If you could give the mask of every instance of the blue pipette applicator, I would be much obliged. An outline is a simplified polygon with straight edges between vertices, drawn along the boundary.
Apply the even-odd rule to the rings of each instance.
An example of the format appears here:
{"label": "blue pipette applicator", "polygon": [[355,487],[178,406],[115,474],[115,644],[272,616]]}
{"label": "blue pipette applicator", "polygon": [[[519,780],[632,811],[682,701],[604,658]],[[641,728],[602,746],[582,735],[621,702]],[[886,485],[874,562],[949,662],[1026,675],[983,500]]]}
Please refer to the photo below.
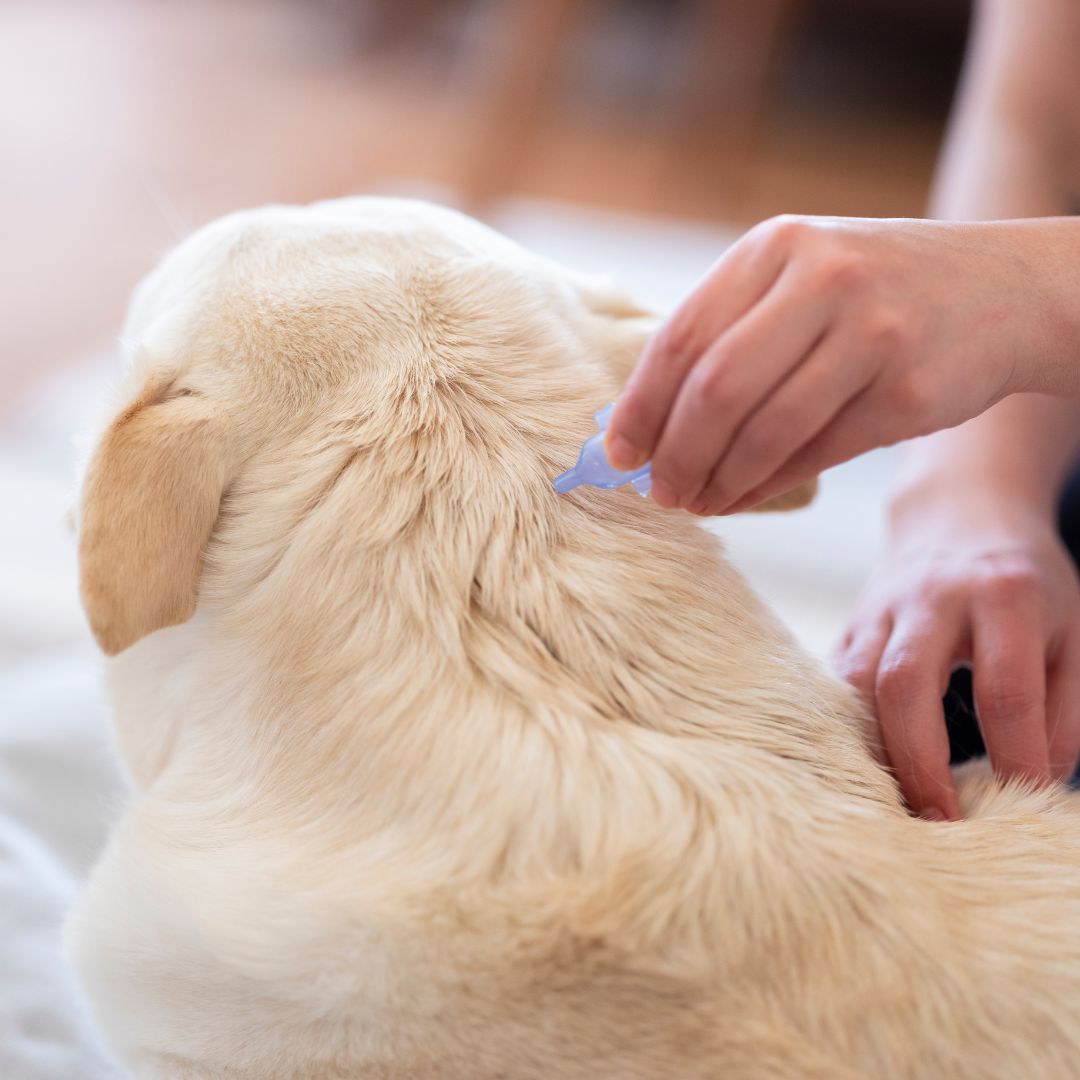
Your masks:
{"label": "blue pipette applicator", "polygon": [[565,493],[583,484],[608,489],[616,488],[630,483],[642,498],[648,496],[651,489],[651,467],[648,463],[636,470],[625,472],[614,469],[608,462],[603,445],[606,429],[614,409],[613,402],[594,415],[599,431],[583,443],[576,466],[555,477],[553,484],[556,493]]}

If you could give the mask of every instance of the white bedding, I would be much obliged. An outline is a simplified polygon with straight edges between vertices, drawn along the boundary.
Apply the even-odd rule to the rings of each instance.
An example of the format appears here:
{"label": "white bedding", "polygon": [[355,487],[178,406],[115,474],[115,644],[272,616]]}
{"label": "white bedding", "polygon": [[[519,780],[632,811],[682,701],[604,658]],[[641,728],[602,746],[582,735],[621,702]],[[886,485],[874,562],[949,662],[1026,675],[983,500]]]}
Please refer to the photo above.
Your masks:
{"label": "white bedding", "polygon": [[124,1075],[98,1045],[60,952],[59,927],[79,883],[99,849],[123,789],[107,741],[106,713],[100,689],[97,656],[77,608],[72,542],[63,520],[71,499],[69,434],[85,421],[86,405],[104,383],[107,368],[99,361],[40,387],[0,436],[0,666],[0,1076],[8,1080],[97,1080]]}
{"label": "white bedding", "polygon": [[[62,519],[71,499],[72,435],[87,426],[110,381],[111,361],[99,357],[40,385],[0,434],[0,1076],[4,1080],[98,1080],[124,1075],[99,1046],[60,953],[59,927],[82,878],[100,847],[122,797],[122,781],[110,753],[97,656],[78,609],[72,543]],[[872,559],[879,538],[890,454],[881,452],[829,474],[816,505],[796,515],[749,517],[717,523],[734,558],[813,650],[823,653],[838,631]],[[533,247],[582,269],[609,273],[658,309],[670,308],[731,239],[731,232],[518,202],[507,205],[495,223]]]}

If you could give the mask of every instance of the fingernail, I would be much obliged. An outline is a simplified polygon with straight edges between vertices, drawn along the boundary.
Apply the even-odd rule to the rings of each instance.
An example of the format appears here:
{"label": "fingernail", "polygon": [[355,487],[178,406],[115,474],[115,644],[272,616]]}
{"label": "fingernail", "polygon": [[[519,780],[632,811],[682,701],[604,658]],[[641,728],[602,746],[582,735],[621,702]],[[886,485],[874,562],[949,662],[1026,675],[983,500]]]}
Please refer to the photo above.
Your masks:
{"label": "fingernail", "polygon": [[923,819],[931,821],[942,821],[946,820],[946,816],[938,807],[926,807],[922,810],[920,815]]}
{"label": "fingernail", "polygon": [[663,508],[675,508],[678,504],[678,498],[674,491],[662,481],[654,478],[651,487],[651,495],[654,501]]}
{"label": "fingernail", "polygon": [[621,435],[612,435],[605,443],[605,451],[609,462],[614,468],[625,471],[637,468],[644,463],[644,455]]}
{"label": "fingernail", "polygon": [[692,513],[696,515],[706,515],[708,508],[708,502],[704,497],[699,497],[689,504],[687,509]]}

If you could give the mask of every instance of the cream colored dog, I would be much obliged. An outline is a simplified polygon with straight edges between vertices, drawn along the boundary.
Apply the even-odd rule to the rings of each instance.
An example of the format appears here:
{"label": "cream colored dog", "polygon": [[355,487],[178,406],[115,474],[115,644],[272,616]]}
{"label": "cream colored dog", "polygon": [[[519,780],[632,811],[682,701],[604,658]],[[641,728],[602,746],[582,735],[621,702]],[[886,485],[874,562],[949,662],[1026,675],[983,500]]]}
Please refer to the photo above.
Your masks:
{"label": "cream colored dog", "polygon": [[71,951],[105,1033],[140,1078],[373,1078],[389,1080],[694,1080],[698,1078],[1061,1078],[1080,1075],[1080,828],[1065,791],[1025,792],[970,775],[962,790],[969,821],[943,826],[909,818],[892,781],[867,752],[867,711],[791,641],[689,515],[662,511],[628,489],[554,494],[550,478],[573,463],[594,409],[613,398],[654,322],[622,300],[451,212],[406,201],[365,199],[236,214],[201,231],[174,252],[137,292],[127,331],[133,358],[124,402],[93,453],[80,506],[81,591],[95,634],[107,654],[119,740],[137,790],[72,920]]}

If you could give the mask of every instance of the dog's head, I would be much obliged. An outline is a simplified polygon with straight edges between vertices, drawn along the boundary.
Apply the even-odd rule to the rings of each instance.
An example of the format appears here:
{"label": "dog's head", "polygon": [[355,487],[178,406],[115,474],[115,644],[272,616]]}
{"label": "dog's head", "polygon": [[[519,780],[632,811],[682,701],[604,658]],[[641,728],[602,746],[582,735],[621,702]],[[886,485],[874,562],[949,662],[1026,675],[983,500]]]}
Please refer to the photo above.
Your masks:
{"label": "dog's head", "polygon": [[404,200],[352,199],[300,208],[271,208],[229,216],[198,232],[169,256],[137,290],[124,332],[131,359],[122,405],[100,439],[87,469],[79,511],[80,588],[94,634],[106,653],[116,654],[152,631],[184,622],[193,615],[209,568],[225,559],[225,542],[244,521],[249,554],[281,542],[282,531],[332,495],[339,479],[347,474],[358,535],[368,543],[404,534],[421,515],[447,530],[505,511],[540,518],[556,506],[549,479],[571,463],[595,408],[614,397],[656,321],[601,283],[571,273],[523,250],[481,225],[452,211]]}

